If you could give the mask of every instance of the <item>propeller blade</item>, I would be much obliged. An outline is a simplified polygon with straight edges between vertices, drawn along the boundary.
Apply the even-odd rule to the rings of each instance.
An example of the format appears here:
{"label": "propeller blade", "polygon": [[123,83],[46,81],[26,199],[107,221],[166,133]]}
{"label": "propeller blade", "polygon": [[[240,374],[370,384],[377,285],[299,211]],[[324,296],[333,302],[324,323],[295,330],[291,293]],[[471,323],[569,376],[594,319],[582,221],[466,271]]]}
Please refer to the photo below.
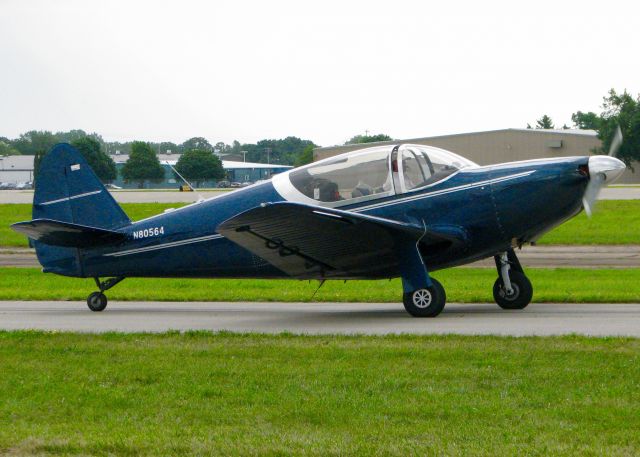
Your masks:
{"label": "propeller blade", "polygon": [[624,163],[615,157],[622,143],[623,139],[622,133],[619,124],[616,128],[609,150],[608,156],[594,156],[590,157],[588,166],[590,175],[590,180],[585,190],[582,200],[584,210],[589,218],[592,216],[596,200],[601,189],[607,181],[613,182],[621,175],[625,168]]}
{"label": "propeller blade", "polygon": [[611,143],[608,155],[614,157],[616,157],[617,152],[619,149],[622,143],[623,139],[622,133],[619,125],[618,125],[614,134],[614,136]]}
{"label": "propeller blade", "polygon": [[585,190],[582,201],[585,212],[589,218],[592,216],[595,202],[602,186],[605,180],[605,176],[601,173],[599,173],[594,176],[592,176]]}

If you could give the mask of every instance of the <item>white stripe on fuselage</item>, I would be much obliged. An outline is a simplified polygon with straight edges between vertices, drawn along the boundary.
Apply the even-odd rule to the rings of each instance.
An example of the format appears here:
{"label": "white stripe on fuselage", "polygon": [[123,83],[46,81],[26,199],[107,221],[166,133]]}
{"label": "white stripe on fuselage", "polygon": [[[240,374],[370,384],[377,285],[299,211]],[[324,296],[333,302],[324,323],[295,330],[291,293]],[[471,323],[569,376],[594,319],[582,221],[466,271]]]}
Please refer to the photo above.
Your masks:
{"label": "white stripe on fuselage", "polygon": [[104,256],[110,256],[117,257],[136,254],[146,252],[163,249],[180,246],[223,238],[223,235],[218,234],[211,235],[172,242],[165,243],[144,247],[104,254]]}

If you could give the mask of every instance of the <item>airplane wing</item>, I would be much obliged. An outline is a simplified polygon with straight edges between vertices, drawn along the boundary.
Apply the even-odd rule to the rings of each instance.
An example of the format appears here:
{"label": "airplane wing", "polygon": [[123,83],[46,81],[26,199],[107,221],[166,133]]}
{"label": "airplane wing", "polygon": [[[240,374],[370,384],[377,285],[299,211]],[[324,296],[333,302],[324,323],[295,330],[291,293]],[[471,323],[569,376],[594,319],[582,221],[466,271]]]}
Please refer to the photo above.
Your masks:
{"label": "airplane wing", "polygon": [[277,268],[294,277],[368,277],[372,278],[392,276],[397,270],[399,262],[397,248],[399,243],[415,243],[419,240],[426,249],[441,250],[458,241],[453,234],[425,231],[423,227],[345,211],[289,202],[267,203],[239,214],[225,221],[217,227],[217,232],[272,264]]}

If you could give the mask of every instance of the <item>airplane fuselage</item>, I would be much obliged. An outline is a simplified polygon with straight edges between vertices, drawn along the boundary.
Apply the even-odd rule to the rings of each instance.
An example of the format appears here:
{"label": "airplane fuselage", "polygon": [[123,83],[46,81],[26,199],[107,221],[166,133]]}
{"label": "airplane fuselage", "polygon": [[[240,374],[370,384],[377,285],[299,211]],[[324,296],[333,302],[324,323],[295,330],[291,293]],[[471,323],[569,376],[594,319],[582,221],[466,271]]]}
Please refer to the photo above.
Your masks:
{"label": "airplane fuselage", "polygon": [[[431,228],[462,233],[467,242],[446,251],[446,255],[430,252],[423,252],[425,266],[430,271],[460,265],[496,255],[512,246],[534,240],[547,231],[578,213],[583,205],[580,201],[589,179],[579,170],[588,163],[588,156],[508,163],[492,166],[462,169],[444,180],[418,190],[357,203],[334,206],[338,209]],[[89,249],[77,249],[73,258],[61,256],[60,262],[48,262],[47,271],[69,276],[90,277],[124,276],[131,277],[266,278],[291,277],[272,265],[217,233],[215,227],[237,214],[265,203],[286,201],[270,181],[255,185],[139,221],[119,230],[127,234],[127,240],[121,244]],[[398,276],[385,272],[382,277]]]}

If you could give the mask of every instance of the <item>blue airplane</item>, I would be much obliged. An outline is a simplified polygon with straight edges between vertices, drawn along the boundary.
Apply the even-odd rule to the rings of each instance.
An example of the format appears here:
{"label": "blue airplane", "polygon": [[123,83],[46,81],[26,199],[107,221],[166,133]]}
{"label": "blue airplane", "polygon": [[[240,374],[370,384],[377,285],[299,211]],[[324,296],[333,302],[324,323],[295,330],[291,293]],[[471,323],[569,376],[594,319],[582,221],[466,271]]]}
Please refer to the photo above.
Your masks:
{"label": "blue airplane", "polygon": [[555,158],[480,166],[452,152],[429,146],[405,144],[372,147],[339,155],[282,173],[267,181],[135,222],[131,221],[87,164],[80,153],[69,144],[58,144],[43,158],[36,181],[32,220],[11,225],[14,230],[30,237],[44,272],[79,278],[93,277],[99,290],[88,297],[87,304],[92,311],[103,311],[108,303],[104,292],[128,277],[253,278],[339,279],[344,280],[402,278],[404,308],[415,317],[436,317],[443,309],[447,300],[444,288],[430,273],[442,269],[494,257],[498,275],[493,288],[494,300],[503,309],[523,309],[531,302],[533,289],[513,249],[530,242],[584,210],[590,214],[600,187],[615,180],[625,170],[625,164],[612,156],[621,139],[617,136],[611,155]]}

